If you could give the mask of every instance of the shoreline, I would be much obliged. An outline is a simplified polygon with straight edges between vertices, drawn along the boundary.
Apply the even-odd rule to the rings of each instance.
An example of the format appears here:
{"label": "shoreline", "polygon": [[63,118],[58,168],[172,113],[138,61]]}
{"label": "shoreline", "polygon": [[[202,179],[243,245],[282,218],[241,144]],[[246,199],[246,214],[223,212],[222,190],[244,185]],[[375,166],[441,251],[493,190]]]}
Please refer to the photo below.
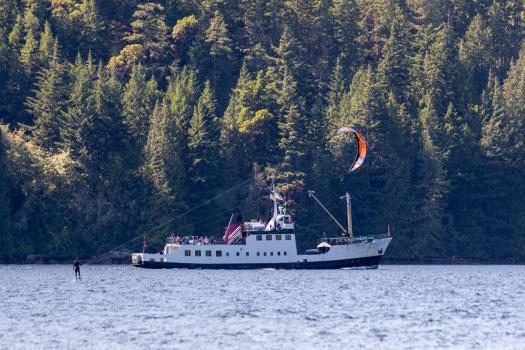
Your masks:
{"label": "shoreline", "polygon": [[[429,257],[407,258],[383,258],[381,265],[525,265],[525,257],[488,258],[480,257],[464,257],[453,256],[449,257]],[[0,264],[5,265],[70,265],[76,257],[54,257],[39,255],[28,255],[30,256],[8,259],[0,259]],[[96,256],[80,258],[84,265],[131,265],[131,255],[122,253],[117,254],[105,254],[100,256]]]}

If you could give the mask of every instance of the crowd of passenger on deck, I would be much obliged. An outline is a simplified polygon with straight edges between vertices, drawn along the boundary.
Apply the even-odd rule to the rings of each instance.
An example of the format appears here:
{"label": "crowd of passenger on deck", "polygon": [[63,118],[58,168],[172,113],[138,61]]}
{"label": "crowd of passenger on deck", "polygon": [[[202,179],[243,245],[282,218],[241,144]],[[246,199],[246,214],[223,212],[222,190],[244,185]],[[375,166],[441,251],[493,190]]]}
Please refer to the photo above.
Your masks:
{"label": "crowd of passenger on deck", "polygon": [[185,245],[205,245],[216,244],[217,242],[215,238],[206,236],[190,236],[182,237],[178,235],[172,235],[169,240],[169,244],[170,243]]}

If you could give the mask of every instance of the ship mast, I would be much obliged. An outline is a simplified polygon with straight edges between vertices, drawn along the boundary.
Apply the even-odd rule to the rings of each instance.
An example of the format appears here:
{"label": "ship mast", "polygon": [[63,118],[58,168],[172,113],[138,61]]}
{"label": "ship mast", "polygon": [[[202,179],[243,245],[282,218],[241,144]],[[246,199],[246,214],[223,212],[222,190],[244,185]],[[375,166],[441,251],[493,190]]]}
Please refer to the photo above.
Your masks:
{"label": "ship mast", "polygon": [[348,229],[347,230],[349,237],[349,241],[351,244],[353,237],[353,231],[351,213],[351,197],[349,193],[347,191],[345,195],[346,196],[340,197],[346,199],[347,209],[347,225]]}
{"label": "ship mast", "polygon": [[276,183],[272,182],[272,188],[273,206],[273,219],[276,219],[278,214],[278,208],[277,197],[275,188],[275,184]]}

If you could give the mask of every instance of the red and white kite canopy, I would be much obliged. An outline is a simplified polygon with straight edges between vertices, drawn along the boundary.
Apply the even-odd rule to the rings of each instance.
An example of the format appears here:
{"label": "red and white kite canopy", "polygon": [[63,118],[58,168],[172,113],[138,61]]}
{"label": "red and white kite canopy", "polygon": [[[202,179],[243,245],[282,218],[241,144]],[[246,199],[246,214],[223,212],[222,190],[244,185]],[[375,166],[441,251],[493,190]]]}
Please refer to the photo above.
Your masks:
{"label": "red and white kite canopy", "polygon": [[363,163],[366,157],[366,144],[363,135],[352,128],[344,126],[338,129],[338,133],[352,133],[357,141],[357,153],[354,161],[350,169],[350,172],[357,170]]}

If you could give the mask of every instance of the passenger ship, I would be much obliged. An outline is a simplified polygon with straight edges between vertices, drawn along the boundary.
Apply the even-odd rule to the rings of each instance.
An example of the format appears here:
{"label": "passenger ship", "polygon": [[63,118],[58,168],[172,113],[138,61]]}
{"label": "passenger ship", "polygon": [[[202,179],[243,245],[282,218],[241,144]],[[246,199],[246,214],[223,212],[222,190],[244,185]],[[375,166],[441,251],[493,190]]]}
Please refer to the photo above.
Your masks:
{"label": "passenger ship", "polygon": [[168,242],[160,253],[152,254],[143,252],[132,254],[132,265],[145,268],[190,268],[213,269],[257,269],[266,268],[289,269],[332,269],[358,267],[367,268],[377,268],[391,240],[389,235],[366,237],[353,237],[351,228],[350,205],[350,196],[346,194],[348,209],[348,230],[343,228],[318,200],[311,190],[309,193],[330,215],[345,233],[341,236],[321,239],[316,248],[301,252],[297,251],[295,225],[291,216],[283,206],[278,205],[280,195],[273,189],[272,194],[274,206],[272,219],[266,224],[260,221],[243,222],[241,212],[235,212],[231,217],[222,241],[206,244],[193,235],[177,241],[173,236],[168,238]]}

